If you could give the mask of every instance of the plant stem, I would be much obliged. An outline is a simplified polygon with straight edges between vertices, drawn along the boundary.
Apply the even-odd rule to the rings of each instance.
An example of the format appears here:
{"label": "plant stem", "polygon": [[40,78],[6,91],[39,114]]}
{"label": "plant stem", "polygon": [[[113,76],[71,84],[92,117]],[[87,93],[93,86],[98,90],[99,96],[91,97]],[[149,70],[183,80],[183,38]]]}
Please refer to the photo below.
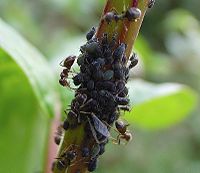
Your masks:
{"label": "plant stem", "polygon": [[[150,0],[108,0],[105,6],[100,22],[99,27],[97,31],[96,36],[99,40],[101,39],[104,33],[107,33],[110,39],[111,39],[114,34],[118,34],[117,35],[116,41],[117,40],[115,47],[119,44],[124,43],[127,45],[126,52],[127,59],[130,56],[134,42],[137,36],[144,17],[146,11],[148,6],[148,1]],[[81,148],[84,144],[86,136],[84,130],[84,128],[85,124],[82,124],[77,127],[73,129],[68,130],[64,132],[64,137],[62,141],[59,149],[58,156],[59,157],[62,155],[63,151],[67,150],[71,145],[75,145],[80,147]],[[121,14],[132,7],[136,7],[140,9],[141,10],[141,14],[140,18],[136,21],[130,21],[126,19],[118,21],[112,21],[109,25],[104,19],[104,15],[108,12],[114,11],[118,14]],[[80,172],[80,173],[84,173],[88,172],[87,169],[87,160],[83,161],[81,157],[81,153],[78,153],[78,156],[74,162],[75,164],[70,165],[67,169],[60,170],[57,168],[54,169],[54,173],[77,173],[77,170],[81,171]],[[94,143],[94,141],[90,141],[92,142],[88,144],[91,148]]]}
{"label": "plant stem", "polygon": [[[122,43],[122,42],[127,44],[126,55],[128,57],[130,56],[134,42],[136,39],[147,9],[149,0],[108,0],[103,12],[100,20],[100,24],[97,33],[97,37],[100,38],[102,37],[103,33],[108,33],[111,38],[113,34],[117,33],[118,35],[118,43]],[[131,21],[126,20],[115,22],[114,20],[113,22],[109,24],[104,20],[103,21],[104,16],[106,13],[115,10],[118,14],[132,7],[136,7],[140,9],[141,11],[141,16],[138,20],[133,22]]]}

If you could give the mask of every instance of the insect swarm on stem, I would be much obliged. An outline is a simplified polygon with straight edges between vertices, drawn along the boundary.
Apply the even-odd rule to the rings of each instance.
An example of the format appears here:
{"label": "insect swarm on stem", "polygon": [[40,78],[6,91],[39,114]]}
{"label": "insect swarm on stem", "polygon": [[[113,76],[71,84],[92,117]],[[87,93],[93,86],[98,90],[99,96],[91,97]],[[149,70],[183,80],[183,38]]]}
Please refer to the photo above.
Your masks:
{"label": "insect swarm on stem", "polygon": [[[64,170],[60,172],[74,173],[81,172],[93,172],[97,167],[99,158],[105,151],[105,145],[108,143],[109,139],[113,139],[110,134],[110,128],[115,123],[119,135],[117,136],[116,143],[119,144],[122,139],[128,142],[132,137],[131,133],[127,129],[127,124],[121,124],[120,128],[118,119],[123,111],[130,111],[128,92],[126,85],[129,75],[130,70],[138,63],[135,52],[130,58],[129,52],[130,46],[125,39],[124,35],[120,35],[118,29],[112,32],[101,29],[103,25],[108,26],[122,24],[122,32],[126,34],[128,26],[127,23],[134,24],[141,22],[143,18],[143,13],[144,9],[148,8],[148,4],[146,3],[143,11],[134,4],[138,4],[139,0],[133,0],[133,6],[119,12],[112,9],[109,11],[105,11],[101,21],[101,26],[98,28],[93,27],[86,35],[87,42],[82,46],[80,48],[80,54],[76,59],[81,72],[74,75],[72,79],[74,84],[77,88],[75,90],[75,96],[71,103],[70,108],[65,109],[66,117],[63,124],[64,134],[64,138],[59,151],[57,159],[54,165],[60,165]],[[72,143],[78,146],[69,151],[76,153],[71,160],[67,155],[67,164],[63,159],[62,154]],[[54,166],[54,172],[58,173],[56,166]],[[66,67],[63,62],[64,68],[71,69]],[[63,78],[67,81],[67,76]]]}

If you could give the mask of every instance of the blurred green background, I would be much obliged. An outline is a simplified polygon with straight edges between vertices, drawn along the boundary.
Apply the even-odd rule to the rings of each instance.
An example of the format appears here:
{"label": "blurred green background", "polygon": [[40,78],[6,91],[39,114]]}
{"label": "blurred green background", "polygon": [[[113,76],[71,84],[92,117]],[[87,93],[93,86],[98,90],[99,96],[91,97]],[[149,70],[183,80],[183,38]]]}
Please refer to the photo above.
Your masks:
{"label": "blurred green background", "polygon": [[[133,173],[200,173],[200,110],[198,101],[200,89],[200,15],[199,11],[200,1],[196,0],[157,0],[154,8],[148,11],[142,26],[141,31],[134,47],[134,51],[138,53],[140,61],[138,66],[133,70],[132,79],[129,83],[131,101],[134,105],[131,114],[126,114],[124,118],[131,123],[130,129],[134,134],[134,139],[128,145],[120,146],[109,144],[104,155],[101,159],[97,173]],[[0,146],[0,173],[35,173],[43,169],[46,151],[49,122],[55,113],[56,105],[61,104],[61,112],[71,100],[73,93],[67,89],[60,87],[57,83],[60,71],[59,62],[66,56],[73,54],[78,55],[79,48],[85,41],[85,33],[93,26],[97,26],[105,0],[11,0],[0,0],[0,16],[3,21],[0,20]],[[14,31],[15,29],[23,38]]]}

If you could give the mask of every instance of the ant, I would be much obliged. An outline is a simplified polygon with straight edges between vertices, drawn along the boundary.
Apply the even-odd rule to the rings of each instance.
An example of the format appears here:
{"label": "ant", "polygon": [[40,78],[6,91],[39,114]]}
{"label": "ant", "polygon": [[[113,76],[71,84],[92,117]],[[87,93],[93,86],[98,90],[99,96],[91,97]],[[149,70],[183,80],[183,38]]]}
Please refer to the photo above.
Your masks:
{"label": "ant", "polygon": [[70,88],[71,89],[75,89],[71,87],[69,82],[67,81],[68,75],[73,64],[76,58],[76,56],[70,56],[64,59],[64,60],[60,62],[60,66],[64,67],[64,68],[60,75],[59,83],[63,86],[65,87],[66,86]]}
{"label": "ant", "polygon": [[121,140],[122,139],[126,140],[127,143],[132,140],[132,135],[127,129],[127,128],[129,125],[128,123],[124,123],[122,120],[118,120],[115,122],[115,126],[117,130],[119,133],[119,135],[118,135],[116,140],[117,144],[120,144]]}
{"label": "ant", "polygon": [[71,67],[73,64],[76,58],[76,56],[69,56],[67,57],[63,60],[60,62],[60,66],[64,67],[69,70],[71,69]]}
{"label": "ant", "polygon": [[75,160],[77,156],[78,155],[76,149],[75,151],[75,147],[79,148],[79,146],[74,144],[69,145],[66,149],[65,149],[61,152],[60,157],[56,158],[57,159],[58,159],[57,163],[57,167],[59,170],[63,170],[63,169],[68,167],[69,166],[73,166],[73,164],[71,164],[74,160],[75,162]]}
{"label": "ant", "polygon": [[[121,139],[125,140],[126,141],[125,145],[126,144],[132,140],[132,135],[127,128],[129,125],[129,124],[124,122],[121,120],[117,120],[115,123],[116,130],[114,127],[114,129],[118,134],[117,138],[115,139],[112,138],[114,144],[116,144],[120,145],[121,143]],[[113,127],[106,123],[107,125],[108,126],[112,128],[113,128]]]}
{"label": "ant", "polygon": [[[135,7],[133,7],[129,8],[126,12],[122,12],[122,14],[116,14],[118,13],[113,11],[117,11],[116,10],[108,12],[104,15],[103,20],[105,20],[108,24],[112,22],[113,21],[119,22],[117,21],[122,20],[126,18],[129,20],[127,21],[136,21],[140,18],[141,14],[141,10],[140,9]],[[151,0],[149,1],[153,1],[155,0]]]}

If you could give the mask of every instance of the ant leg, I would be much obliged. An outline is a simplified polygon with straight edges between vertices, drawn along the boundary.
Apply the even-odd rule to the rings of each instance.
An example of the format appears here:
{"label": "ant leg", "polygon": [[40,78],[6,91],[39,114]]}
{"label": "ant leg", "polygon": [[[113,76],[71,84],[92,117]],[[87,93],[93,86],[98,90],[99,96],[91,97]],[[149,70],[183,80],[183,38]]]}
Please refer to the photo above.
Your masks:
{"label": "ant leg", "polygon": [[64,59],[58,64],[62,67],[64,67],[64,65],[62,64],[64,60]]}
{"label": "ant leg", "polygon": [[[89,105],[89,104],[93,99],[92,98],[90,99],[85,103],[81,106],[80,105],[80,109],[85,107],[85,106]],[[92,114],[90,113],[88,113],[88,114]],[[87,111],[86,113],[87,115]]]}
{"label": "ant leg", "polygon": [[81,162],[87,158],[83,158],[79,160],[70,165],[69,167],[71,167]]}
{"label": "ant leg", "polygon": [[119,131],[110,125],[105,121],[103,121],[106,125],[112,129],[119,134]]}

